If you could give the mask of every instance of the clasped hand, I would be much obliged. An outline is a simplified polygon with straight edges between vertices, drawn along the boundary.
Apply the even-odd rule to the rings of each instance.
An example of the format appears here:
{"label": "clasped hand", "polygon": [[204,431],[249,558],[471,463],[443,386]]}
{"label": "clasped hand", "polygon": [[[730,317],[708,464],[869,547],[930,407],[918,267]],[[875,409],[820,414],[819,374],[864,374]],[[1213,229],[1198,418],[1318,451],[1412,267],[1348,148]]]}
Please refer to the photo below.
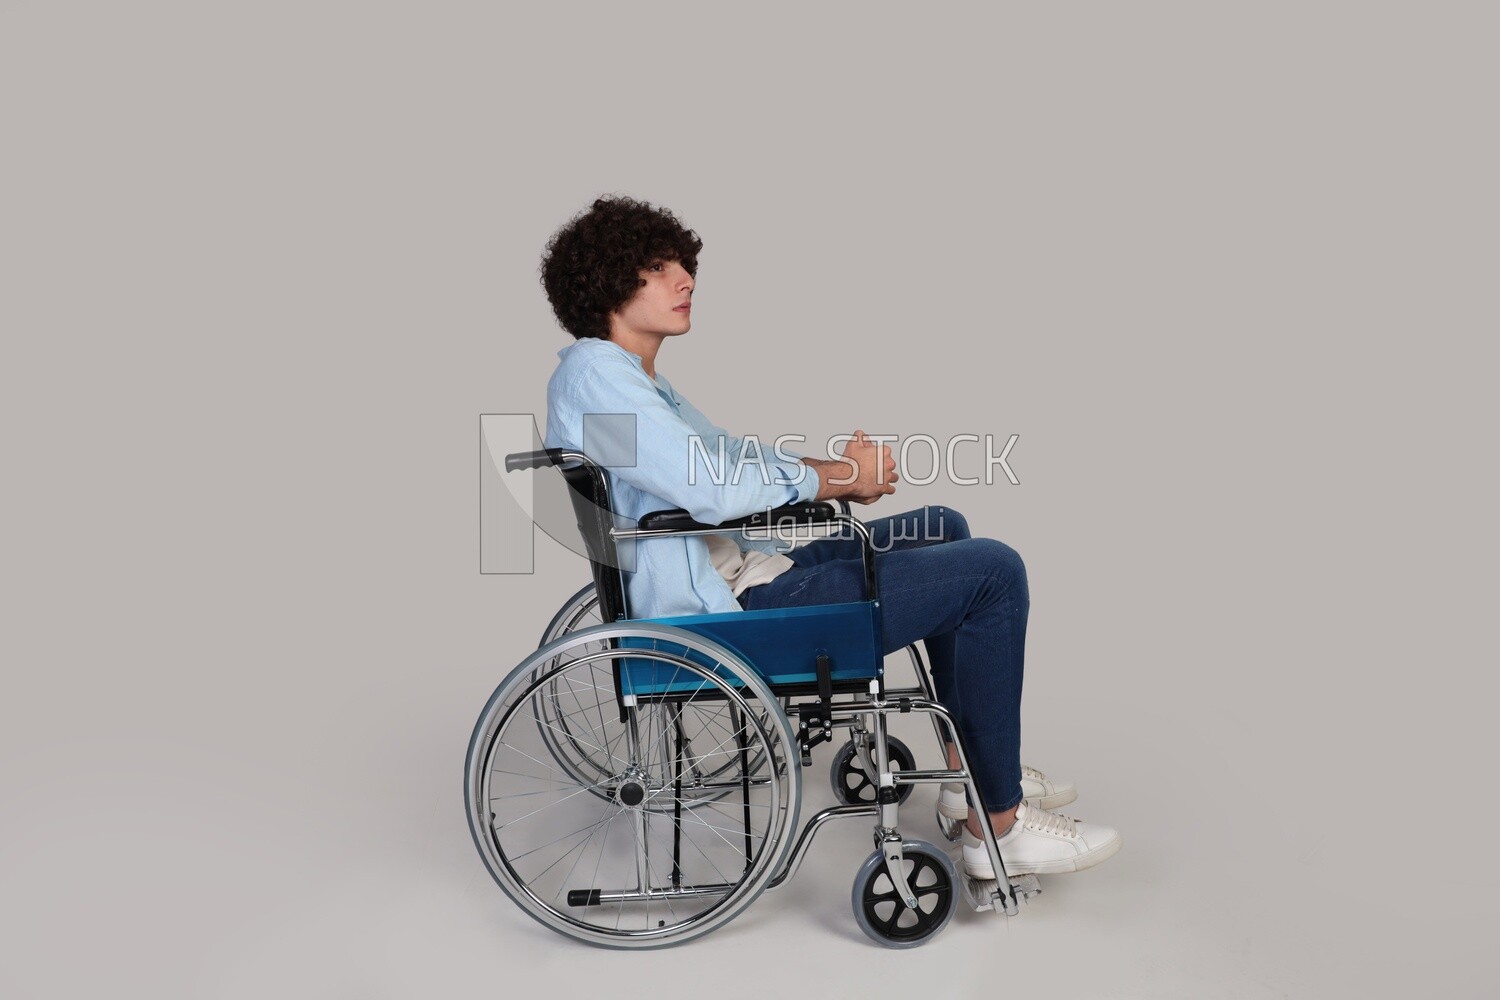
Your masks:
{"label": "clasped hand", "polygon": [[888,447],[871,439],[861,430],[857,430],[841,451],[842,459],[853,467],[853,475],[835,478],[834,482],[838,484],[840,479],[846,480],[844,498],[863,504],[873,503],[882,496],[894,493],[899,477],[896,472],[896,462]]}

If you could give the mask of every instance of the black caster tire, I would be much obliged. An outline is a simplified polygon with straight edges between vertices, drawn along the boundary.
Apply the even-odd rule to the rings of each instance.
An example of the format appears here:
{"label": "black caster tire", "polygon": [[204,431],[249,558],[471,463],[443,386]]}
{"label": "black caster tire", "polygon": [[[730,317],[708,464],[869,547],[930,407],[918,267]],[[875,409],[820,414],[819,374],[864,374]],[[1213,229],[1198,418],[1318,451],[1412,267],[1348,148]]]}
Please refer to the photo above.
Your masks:
{"label": "black caster tire", "polygon": [[[877,786],[864,771],[852,740],[844,745],[833,761],[830,771],[830,781],[835,798],[842,804],[874,804],[877,800]],[[888,755],[894,770],[914,770],[916,766],[914,756],[909,748],[901,741],[893,736],[887,736]],[[914,785],[897,785],[898,804],[908,800],[914,789]]]}
{"label": "black caster tire", "polygon": [[918,840],[903,841],[903,856],[907,879],[918,904],[915,910],[908,908],[899,896],[887,870],[883,853],[877,850],[864,862],[855,878],[851,899],[854,916],[862,931],[879,944],[893,948],[912,948],[922,945],[945,927],[956,910],[961,892],[957,870],[950,858],[931,844]]}

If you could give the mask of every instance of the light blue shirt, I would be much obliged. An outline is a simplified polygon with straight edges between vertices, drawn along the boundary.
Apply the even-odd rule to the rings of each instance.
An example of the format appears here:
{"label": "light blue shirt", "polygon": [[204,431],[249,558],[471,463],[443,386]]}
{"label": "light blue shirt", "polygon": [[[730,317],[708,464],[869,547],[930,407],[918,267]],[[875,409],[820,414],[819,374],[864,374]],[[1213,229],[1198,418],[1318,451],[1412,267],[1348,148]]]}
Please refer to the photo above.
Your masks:
{"label": "light blue shirt", "polygon": [[[588,337],[559,350],[560,362],[548,385],[547,447],[579,451],[606,468],[619,527],[635,527],[641,516],[657,510],[682,508],[700,523],[716,524],[797,501],[815,499],[821,484],[817,472],[783,449],[775,453],[770,442],[752,441],[746,454],[746,440],[716,427],[659,373],[654,380],[644,371],[642,358],[609,341]],[[728,584],[714,568],[703,535],[621,541],[630,618],[651,618],[741,610]],[[783,552],[789,544],[728,534],[742,549]]]}

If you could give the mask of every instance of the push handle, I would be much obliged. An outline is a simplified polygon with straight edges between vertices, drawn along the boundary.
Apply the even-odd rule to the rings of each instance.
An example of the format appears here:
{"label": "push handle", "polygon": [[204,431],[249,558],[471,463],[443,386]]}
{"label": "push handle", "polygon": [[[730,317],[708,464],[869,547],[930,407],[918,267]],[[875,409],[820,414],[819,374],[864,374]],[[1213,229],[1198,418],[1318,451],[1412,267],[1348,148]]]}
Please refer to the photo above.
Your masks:
{"label": "push handle", "polygon": [[561,463],[564,449],[556,448],[549,448],[544,450],[511,454],[506,457],[506,471],[512,471],[530,469],[546,466],[553,466]]}

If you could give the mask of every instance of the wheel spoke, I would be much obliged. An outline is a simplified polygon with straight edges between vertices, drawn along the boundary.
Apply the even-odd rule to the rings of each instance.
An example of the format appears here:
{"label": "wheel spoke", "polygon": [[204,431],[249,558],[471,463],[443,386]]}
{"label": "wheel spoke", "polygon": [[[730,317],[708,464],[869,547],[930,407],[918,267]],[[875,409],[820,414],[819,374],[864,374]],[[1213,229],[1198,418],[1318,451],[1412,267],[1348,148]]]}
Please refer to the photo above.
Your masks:
{"label": "wheel spoke", "polygon": [[579,829],[559,839],[544,844],[508,859],[512,863],[523,859],[537,852],[564,842],[582,833],[593,830],[603,823],[607,823],[615,817],[611,816],[592,824]]}
{"label": "wheel spoke", "polygon": [[[645,623],[600,625],[576,641],[560,637],[513,672],[487,708],[470,753],[468,801],[476,826],[484,818],[487,835],[475,838],[494,875],[523,908],[560,932],[598,944],[624,946],[682,940],[713,929],[742,910],[750,895],[763,889],[792,845],[800,773],[785,766],[787,723],[761,677],[705,640]],[[638,684],[630,725],[616,721],[613,663],[640,656],[645,669],[627,674]],[[627,784],[645,787],[633,806],[617,798]],[[624,813],[632,832],[616,836],[615,823]],[[632,636],[645,641],[617,648],[617,641]]]}

